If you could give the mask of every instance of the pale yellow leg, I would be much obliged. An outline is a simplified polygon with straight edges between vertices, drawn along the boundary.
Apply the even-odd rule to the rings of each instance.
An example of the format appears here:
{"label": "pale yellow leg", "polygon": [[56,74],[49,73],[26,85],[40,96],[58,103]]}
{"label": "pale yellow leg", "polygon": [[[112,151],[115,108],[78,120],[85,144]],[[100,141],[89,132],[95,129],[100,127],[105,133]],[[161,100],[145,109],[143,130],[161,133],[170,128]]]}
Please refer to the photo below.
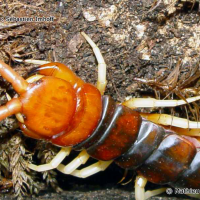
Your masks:
{"label": "pale yellow leg", "polygon": [[49,61],[38,60],[30,59],[22,60],[22,59],[15,58],[15,61],[19,62],[23,62],[31,64],[40,65],[47,64],[51,62]]}
{"label": "pale yellow leg", "polygon": [[73,161],[66,165],[66,166],[62,164],[58,165],[57,169],[63,173],[66,174],[70,174],[75,170],[81,165],[86,163],[90,156],[87,154],[86,150],[83,150]]}
{"label": "pale yellow leg", "polygon": [[142,113],[141,116],[142,116],[150,121],[154,122],[155,123],[164,125],[169,126],[173,126],[182,128],[187,129],[200,129],[200,122],[192,121],[188,120],[184,118],[181,118],[165,114],[148,114]]}
{"label": "pale yellow leg", "polygon": [[[195,96],[197,97],[186,98],[187,102],[183,100],[157,100],[153,98],[133,98],[129,100],[122,103],[124,105],[132,109],[140,107],[174,107],[182,105],[200,100],[200,96]],[[173,116],[165,114],[149,114],[141,113],[141,117],[142,116],[150,121],[154,122],[155,123],[164,125],[168,126],[172,126],[177,127],[188,129],[199,129],[200,127],[200,122],[192,121],[190,121],[186,119]]]}
{"label": "pale yellow leg", "polygon": [[138,176],[136,177],[135,186],[135,199],[138,200],[144,200],[149,199],[149,198],[160,194],[166,191],[166,188],[162,188],[150,191],[145,192],[145,187],[147,183],[147,179],[142,176]]}
{"label": "pale yellow leg", "polygon": [[68,148],[62,148],[60,151],[54,158],[51,162],[47,164],[39,165],[28,164],[28,167],[33,170],[38,171],[38,172],[45,171],[57,168],[60,171],[65,174],[70,174],[77,177],[81,178],[85,178],[101,171],[103,171],[113,162],[111,161],[99,161],[96,163],[80,170],[76,170],[79,166],[86,163],[89,158],[89,156],[85,150],[81,151],[81,153],[71,162],[67,165],[65,166],[62,164],[60,164],[67,155],[69,155],[70,151],[71,151],[71,147],[66,147]]}
{"label": "pale yellow leg", "polygon": [[112,161],[98,161],[98,162],[91,165],[87,167],[80,170],[75,170],[70,174],[73,176],[75,176],[81,178],[85,178],[97,173],[101,171],[103,171],[114,161],[110,160]]}
{"label": "pale yellow leg", "polygon": [[40,171],[45,171],[49,170],[54,169],[62,162],[65,157],[69,155],[71,151],[71,147],[67,147],[65,148],[63,147],[53,159],[50,163],[45,164],[41,165],[37,165],[39,166],[32,164],[28,164],[28,167],[33,170],[35,171],[42,172]]}
{"label": "pale yellow leg", "polygon": [[97,87],[103,96],[107,83],[106,76],[106,64],[102,55],[99,49],[96,44],[92,41],[90,37],[83,32],[81,32],[81,33],[90,45],[92,48],[97,59],[98,63],[98,76]]}
{"label": "pale yellow leg", "polygon": [[147,179],[142,176],[137,176],[135,182],[135,199],[138,200],[145,200],[145,188],[147,181]]}
{"label": "pale yellow leg", "polygon": [[154,98],[132,98],[122,103],[124,105],[130,108],[134,108],[145,107],[174,107],[187,104],[188,103],[194,102],[198,100],[200,100],[200,96],[194,96],[196,97],[192,97],[185,99],[188,101],[180,100],[158,100]]}
{"label": "pale yellow leg", "polygon": [[145,200],[150,198],[154,196],[156,196],[165,192],[166,192],[166,189],[168,188],[161,188],[153,190],[149,191],[151,190],[145,192],[145,196],[144,194],[145,197]]}

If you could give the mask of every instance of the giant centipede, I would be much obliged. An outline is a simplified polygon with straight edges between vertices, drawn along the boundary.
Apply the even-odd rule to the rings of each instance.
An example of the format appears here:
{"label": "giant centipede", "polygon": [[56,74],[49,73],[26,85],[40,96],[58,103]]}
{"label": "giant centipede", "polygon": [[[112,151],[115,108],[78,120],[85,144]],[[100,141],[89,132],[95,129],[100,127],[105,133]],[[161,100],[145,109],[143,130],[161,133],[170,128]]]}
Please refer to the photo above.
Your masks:
{"label": "giant centipede", "polygon": [[[145,118],[138,112],[122,104],[115,103],[111,97],[105,95],[101,95],[100,91],[93,85],[86,83],[74,74],[68,67],[63,64],[55,62],[42,65],[33,71],[39,75],[32,76],[27,82],[21,77],[9,66],[0,60],[0,72],[3,77],[12,84],[14,88],[18,93],[20,97],[11,99],[5,106],[0,106],[0,120],[12,114],[20,113],[23,119],[19,119],[20,128],[26,136],[37,139],[43,139],[63,148],[87,152],[88,156],[98,160],[108,162],[108,166],[113,161],[122,168],[130,170],[134,170],[149,181],[158,184],[168,184],[174,187],[200,189],[200,143],[194,138],[186,136],[181,136],[174,131],[163,126],[152,122]],[[62,171],[62,166],[60,163],[68,153],[61,158],[56,167]],[[80,172],[76,170],[68,174],[76,175]],[[31,163],[30,168],[34,168]]]}

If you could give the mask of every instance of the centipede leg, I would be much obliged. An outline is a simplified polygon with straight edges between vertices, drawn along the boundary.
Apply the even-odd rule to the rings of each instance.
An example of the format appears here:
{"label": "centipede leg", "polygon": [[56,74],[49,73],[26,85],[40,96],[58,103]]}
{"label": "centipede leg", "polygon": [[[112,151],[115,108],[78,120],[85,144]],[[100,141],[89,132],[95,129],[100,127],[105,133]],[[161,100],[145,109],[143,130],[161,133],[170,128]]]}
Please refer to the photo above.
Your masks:
{"label": "centipede leg", "polygon": [[[97,46],[91,39],[88,35],[83,32],[80,33],[83,35],[84,39],[85,38],[92,48],[98,62],[98,74],[97,87],[103,96],[107,83],[106,76],[106,64],[104,59],[98,47]],[[14,59],[19,62],[23,62],[32,64],[41,65],[47,64],[51,62],[50,61],[46,61],[30,59],[25,60],[17,59],[18,58]]]}
{"label": "centipede leg", "polygon": [[83,32],[81,32],[81,33],[90,45],[92,48],[98,62],[98,76],[97,87],[103,96],[107,83],[106,76],[106,64],[102,55],[99,49],[96,44],[92,41],[90,37]]}
{"label": "centipede leg", "polygon": [[186,101],[184,100],[158,100],[154,98],[132,98],[124,102],[123,101],[123,106],[124,105],[130,108],[135,109],[133,108],[146,107],[174,107],[187,104],[188,103],[194,102],[198,100],[200,100],[200,96],[194,96],[196,97],[191,97],[186,99]]}
{"label": "centipede leg", "polygon": [[38,65],[42,65],[47,64],[52,62],[49,61],[38,60],[32,59],[26,59],[26,60],[15,58],[15,61],[20,62],[32,64]]}
{"label": "centipede leg", "polygon": [[166,188],[160,188],[158,189],[145,192],[145,187],[147,183],[147,179],[142,176],[138,176],[136,177],[135,186],[135,199],[138,200],[145,200],[162,193],[166,191]]}
{"label": "centipede leg", "polygon": [[[142,117],[146,118],[146,119],[155,123],[167,126],[172,126],[171,130],[172,129],[178,133],[180,132],[182,134],[193,136],[199,136],[200,134],[200,122],[192,121],[190,121],[186,119],[173,116],[165,114],[154,114],[140,113]],[[186,104],[186,103],[190,103],[196,101],[200,99],[200,96],[195,96],[197,97],[192,97],[187,99],[186,98],[187,102],[183,100],[158,100],[151,98],[147,99],[137,98],[133,98],[123,103],[123,105],[124,105],[130,108],[143,107],[165,107],[165,106],[169,107],[173,107]],[[187,130],[190,129],[192,130]]]}
{"label": "centipede leg", "polygon": [[168,188],[160,188],[158,189],[146,191],[144,197],[145,195],[145,200],[150,198],[154,196],[156,196],[165,192],[166,192],[166,189]]}
{"label": "centipede leg", "polygon": [[70,174],[75,170],[81,165],[86,163],[90,156],[87,154],[86,150],[82,150],[84,151],[81,151],[79,155],[72,161],[68,164],[66,166],[62,164],[58,165],[57,169],[63,173],[66,174]]}
{"label": "centipede leg", "polygon": [[200,122],[192,121],[186,119],[173,116],[165,114],[151,114],[141,113],[141,116],[155,123],[164,125],[168,126],[173,126],[182,128],[186,129],[190,128],[191,129],[200,129]]}
{"label": "centipede leg", "polygon": [[147,181],[147,179],[141,176],[137,176],[135,182],[135,199],[138,200],[145,200],[145,188]]}
{"label": "centipede leg", "polygon": [[[80,170],[75,170],[69,175],[71,175],[81,178],[85,178],[97,173],[101,171],[103,171],[114,161],[110,160],[112,161],[98,161],[98,162],[91,165],[87,167]],[[62,172],[64,173],[63,170]]]}
{"label": "centipede leg", "polygon": [[62,162],[64,158],[70,154],[71,148],[72,147],[69,147],[65,148],[61,148],[61,149],[57,155],[55,156],[51,162],[46,164],[40,165],[28,164],[28,167],[31,169],[39,172],[44,171],[50,170],[55,168]]}

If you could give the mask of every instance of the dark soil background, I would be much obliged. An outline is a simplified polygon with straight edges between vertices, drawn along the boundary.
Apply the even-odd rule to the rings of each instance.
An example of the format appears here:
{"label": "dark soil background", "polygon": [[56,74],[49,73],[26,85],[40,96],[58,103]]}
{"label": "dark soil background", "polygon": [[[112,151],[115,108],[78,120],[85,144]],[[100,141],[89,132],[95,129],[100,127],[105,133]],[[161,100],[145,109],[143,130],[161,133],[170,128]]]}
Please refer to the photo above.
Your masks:
{"label": "dark soil background", "polygon": [[[69,0],[37,0],[29,1],[5,0],[0,2],[0,59],[12,66],[20,75],[27,77],[29,71],[37,65],[17,62],[17,59],[28,59],[56,61],[66,64],[79,76],[87,82],[95,84],[97,79],[97,62],[90,46],[79,33],[83,31],[88,34],[101,50],[107,65],[107,75],[108,83],[105,94],[111,95],[117,102],[122,102],[128,97],[164,97],[169,94],[168,98],[181,98],[177,93],[164,90],[155,84],[151,87],[134,80],[134,78],[143,78],[147,80],[155,80],[160,83],[175,84],[177,88],[193,75],[200,71],[198,67],[200,48],[199,1],[164,0],[162,1],[146,0],[79,0],[75,1]],[[29,182],[26,189],[22,189],[23,182],[18,180],[34,180],[42,191],[34,197],[26,197],[25,199],[128,199],[134,199],[133,186],[133,181],[127,185],[123,186],[117,183],[122,177],[124,171],[115,165],[110,166],[108,170],[83,180],[69,176],[63,176],[56,171],[42,174],[27,171],[23,165],[24,161],[32,159],[26,154],[35,152],[39,154],[39,158],[34,156],[34,162],[47,162],[59,149],[51,145],[24,137],[17,127],[17,122],[14,117],[10,117],[0,123],[1,148],[0,149],[1,158],[0,160],[2,193],[1,199],[9,199],[14,198],[12,186],[13,184],[15,193],[22,195],[25,190],[29,191],[33,182]],[[6,102],[5,91],[13,96],[14,92],[11,86],[1,78],[0,83],[0,101],[1,105]],[[53,22],[22,22],[15,20],[23,17],[53,17]],[[160,112],[169,113],[173,112],[176,116],[186,117],[185,107],[174,110],[164,109]],[[195,88],[198,95],[198,75],[190,87]],[[51,192],[60,190],[55,186],[61,187],[64,191],[59,194]],[[28,174],[31,178],[24,178],[23,173]],[[160,199],[173,199],[165,195]],[[179,70],[174,71],[176,66],[180,62]],[[70,160],[75,157],[77,153],[72,153]],[[167,79],[171,72],[175,72],[171,78]],[[157,188],[156,186],[149,184],[148,188]],[[183,97],[191,94],[182,92]],[[190,119],[195,119],[193,115],[189,113]],[[23,174],[18,176],[19,168]],[[149,111],[159,112],[159,110],[154,109]],[[14,20],[8,17],[16,17]],[[16,144],[18,148],[15,152]]]}

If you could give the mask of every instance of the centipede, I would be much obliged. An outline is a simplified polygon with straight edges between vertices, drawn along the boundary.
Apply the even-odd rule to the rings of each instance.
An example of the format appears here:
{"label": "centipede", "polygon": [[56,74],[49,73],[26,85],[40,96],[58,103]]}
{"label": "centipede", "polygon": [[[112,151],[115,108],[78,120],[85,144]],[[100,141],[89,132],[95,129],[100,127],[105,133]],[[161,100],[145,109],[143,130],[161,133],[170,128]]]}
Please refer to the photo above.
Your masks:
{"label": "centipede", "polygon": [[[191,97],[184,100],[159,100],[152,98],[132,98],[122,103],[117,103],[109,96],[104,94],[107,82],[106,77],[106,65],[103,57],[99,49],[89,36],[82,32],[83,36],[92,47],[98,62],[98,77],[97,86],[85,82],[80,78],[69,68],[63,64],[56,62],[41,61],[43,64],[33,70],[30,77],[26,80],[19,75],[8,65],[0,60],[0,73],[4,79],[11,83],[14,89],[18,94],[12,98],[8,95],[9,101],[4,105],[0,107],[0,121],[14,114],[19,122],[19,126],[25,136],[40,140],[45,140],[61,148],[60,150],[50,163],[39,165],[28,163],[29,168],[39,172],[56,169],[63,173],[81,178],[85,178],[97,173],[105,170],[114,162],[123,169],[136,171],[138,175],[135,182],[135,196],[137,200],[144,200],[156,194],[153,192],[149,193],[145,192],[145,186],[148,181],[160,185],[167,184],[175,188],[187,188],[200,189],[200,142],[192,136],[199,136],[199,131],[198,122],[193,121],[164,114],[147,114],[138,112],[134,109],[141,107],[173,107],[190,103],[195,101],[200,100],[200,96]],[[79,155],[67,165],[63,165],[62,161],[69,155],[72,150],[80,151]],[[95,158],[97,162],[89,166],[82,169],[77,168],[87,162],[90,157]],[[33,63],[40,62],[36,60],[26,60],[26,62]]]}

